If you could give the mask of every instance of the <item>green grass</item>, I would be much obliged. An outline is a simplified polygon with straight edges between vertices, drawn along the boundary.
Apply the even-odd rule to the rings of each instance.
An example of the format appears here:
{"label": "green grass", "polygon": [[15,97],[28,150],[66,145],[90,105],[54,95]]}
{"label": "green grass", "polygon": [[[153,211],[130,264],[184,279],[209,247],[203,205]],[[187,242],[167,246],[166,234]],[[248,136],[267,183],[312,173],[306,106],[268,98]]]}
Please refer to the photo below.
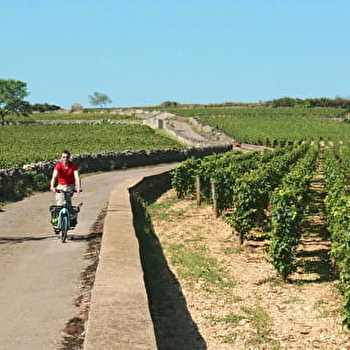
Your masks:
{"label": "green grass", "polygon": [[[182,232],[183,243],[179,244],[167,244],[164,248],[168,253],[171,258],[172,263],[176,266],[178,274],[184,279],[188,280],[192,283],[200,280],[205,284],[208,291],[215,289],[220,290],[231,288],[235,285],[235,281],[232,280],[225,269],[221,267],[218,260],[208,256],[205,246],[201,243],[203,239],[202,235],[203,227],[197,224],[196,227],[191,227],[187,233]],[[176,211],[172,206],[181,200],[175,199],[171,199],[164,202],[158,203],[154,203],[148,206],[147,210],[150,216],[155,220],[164,220],[169,222],[173,220],[177,220],[188,211],[188,208],[182,208]]]}
{"label": "green grass", "polygon": [[176,217],[185,213],[186,212],[182,209],[178,210],[171,209],[172,206],[178,202],[182,200],[179,199],[174,199],[159,203],[154,203],[148,207],[148,211],[150,215],[155,220],[172,221],[175,216],[176,219]]}
{"label": "green grass", "polygon": [[[182,236],[176,236],[174,241],[170,242],[166,239],[174,238],[169,232],[163,231],[161,223],[157,234],[161,239],[161,245],[165,256],[183,287],[198,289],[213,301],[205,316],[212,322],[225,324],[225,328],[232,326],[232,331],[228,334],[217,334],[216,336],[222,343],[233,344],[236,338],[235,327],[239,327],[242,320],[250,324],[252,328],[247,335],[245,346],[249,349],[252,345],[261,348],[266,344],[269,349],[281,349],[278,341],[272,340],[271,319],[268,311],[253,301],[252,307],[236,306],[241,308],[236,312],[228,310],[226,314],[217,315],[214,310],[218,307],[226,307],[243,301],[242,297],[238,297],[236,291],[238,287],[229,270],[224,266],[224,262],[211,256],[206,245],[204,229],[194,222],[184,228],[180,233],[187,232]],[[160,218],[167,220],[167,215],[175,215],[173,205],[179,203],[171,197],[167,200],[149,205],[147,210],[154,221]],[[228,246],[224,251],[228,259],[241,251]],[[179,219],[177,224],[181,225],[181,214],[173,220]]]}
{"label": "green grass", "polygon": [[244,319],[247,319],[247,316],[240,315],[234,314],[230,314],[228,315],[217,317],[212,317],[212,320],[215,322],[221,322],[228,323],[234,325],[238,325],[239,322]]}
{"label": "green grass", "polygon": [[[280,349],[280,345],[279,342],[269,339],[271,332],[270,328],[271,320],[268,312],[259,306],[253,307],[242,307],[243,314],[230,314],[218,317],[212,317],[212,321],[216,322],[229,324],[233,326],[238,326],[241,320],[247,320],[251,325],[254,329],[255,333],[246,341],[246,345],[257,345],[267,343],[273,346],[274,350]],[[217,335],[223,343],[232,343],[235,339],[235,335]]]}
{"label": "green grass", "polygon": [[261,337],[266,336],[267,333],[269,333],[270,317],[267,311],[260,307],[261,306],[257,306],[255,307],[242,307],[242,311],[243,311],[248,315],[247,317],[250,321],[252,325],[255,329],[257,333],[257,335]]}
{"label": "green grass", "polygon": [[267,343],[272,344],[274,350],[280,349],[280,345],[278,341],[273,341],[268,337],[271,335],[271,331],[270,327],[271,321],[269,313],[266,310],[259,306],[254,307],[242,307],[242,311],[245,312],[250,323],[255,330],[256,333],[248,340],[247,340],[246,344],[254,344],[259,345],[257,344]]}
{"label": "green grass", "polygon": [[201,279],[208,284],[215,284],[222,281],[222,270],[219,265],[216,259],[207,257],[205,249],[203,246],[197,246],[196,249],[187,247],[183,244],[178,245],[170,245],[169,248],[171,251],[172,258],[172,262],[177,266],[181,276],[186,279],[187,278],[197,280]]}
{"label": "green grass", "polygon": [[236,283],[224,268],[222,267],[217,259],[209,257],[204,246],[199,244],[200,240],[198,239],[191,241],[196,244],[192,246],[188,242],[181,244],[167,244],[163,246],[165,250],[170,257],[172,263],[176,268],[177,272],[182,279],[186,280],[190,284],[199,282],[203,283],[203,287],[207,292],[212,293],[228,290],[234,287]]}

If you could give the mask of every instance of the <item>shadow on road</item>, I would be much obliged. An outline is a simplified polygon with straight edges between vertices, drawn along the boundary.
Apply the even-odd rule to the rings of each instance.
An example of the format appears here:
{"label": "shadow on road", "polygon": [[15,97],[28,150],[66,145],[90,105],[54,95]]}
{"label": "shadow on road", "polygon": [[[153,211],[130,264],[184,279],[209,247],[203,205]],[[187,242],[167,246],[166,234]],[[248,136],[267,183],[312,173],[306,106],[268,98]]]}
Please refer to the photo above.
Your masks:
{"label": "shadow on road", "polygon": [[85,235],[79,235],[69,234],[68,232],[68,240],[73,241],[75,241],[80,242],[78,241],[88,242],[93,240],[102,236],[102,233],[100,232],[96,233],[92,233]]}
{"label": "shadow on road", "polygon": [[[50,235],[48,236],[40,236],[34,237],[36,236],[14,237],[0,237],[0,244],[14,244],[28,242],[33,241],[54,240],[58,240],[58,235]],[[101,237],[102,233],[89,233],[91,234],[83,235],[72,235],[68,234],[68,241],[82,242],[88,242],[100,237]]]}
{"label": "shadow on road", "polygon": [[46,236],[34,237],[33,236],[27,237],[0,237],[0,244],[14,244],[27,242],[32,241],[38,241],[52,239],[53,239],[57,238],[51,235],[50,236]]}
{"label": "shadow on road", "polygon": [[135,231],[140,244],[140,253],[149,303],[150,310],[154,326],[158,350],[178,349],[187,350],[203,350],[207,349],[205,341],[200,333],[196,324],[191,317],[186,304],[186,300],[181,290],[181,286],[176,278],[170,269],[164,256],[162,248],[153,228],[151,220],[141,202],[135,198],[131,197]]}

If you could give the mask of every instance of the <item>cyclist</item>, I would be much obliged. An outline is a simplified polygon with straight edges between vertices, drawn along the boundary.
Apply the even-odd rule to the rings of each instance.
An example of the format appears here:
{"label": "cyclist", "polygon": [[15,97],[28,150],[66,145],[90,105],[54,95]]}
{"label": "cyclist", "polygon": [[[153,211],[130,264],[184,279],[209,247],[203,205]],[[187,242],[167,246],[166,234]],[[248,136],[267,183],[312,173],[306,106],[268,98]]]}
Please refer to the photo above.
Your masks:
{"label": "cyclist", "polygon": [[[50,189],[52,192],[56,192],[56,188],[65,191],[72,191],[76,190],[77,194],[82,191],[81,185],[81,181],[79,172],[78,167],[71,159],[71,155],[69,151],[65,150],[61,154],[61,159],[54,167],[53,171],[50,185]],[[64,197],[64,193],[56,193],[56,205],[62,205]],[[71,207],[72,205],[70,196],[67,196],[68,207]]]}

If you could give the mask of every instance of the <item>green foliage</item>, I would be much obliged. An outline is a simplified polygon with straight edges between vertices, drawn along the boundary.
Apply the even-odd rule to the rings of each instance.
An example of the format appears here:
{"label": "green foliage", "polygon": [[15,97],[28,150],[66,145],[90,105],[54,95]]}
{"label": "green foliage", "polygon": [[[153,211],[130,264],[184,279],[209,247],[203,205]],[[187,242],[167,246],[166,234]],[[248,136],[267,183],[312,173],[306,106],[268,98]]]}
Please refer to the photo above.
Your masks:
{"label": "green foliage", "polygon": [[187,195],[195,192],[196,184],[196,175],[198,174],[200,165],[202,161],[197,158],[192,157],[181,163],[179,166],[178,166],[171,172],[172,178],[172,186],[175,190],[177,194],[178,198],[182,198]]}
{"label": "green foliage", "polygon": [[1,191],[0,195],[3,199],[5,198],[9,200],[20,200],[27,196],[32,194],[36,192],[45,191],[49,188],[50,178],[44,174],[38,173],[35,171],[29,171],[26,173],[24,173],[20,180],[14,182],[12,187],[10,187],[5,190]]}
{"label": "green foliage", "polygon": [[[346,140],[347,136],[350,131],[350,126],[340,123],[328,118],[321,116],[326,110],[292,109],[248,109],[246,110],[242,109],[231,116],[213,117],[204,117],[200,119],[202,123],[217,127],[234,139],[239,142],[258,144],[268,144],[267,140],[275,140],[279,143],[283,141],[318,140],[331,140],[335,141],[342,140]],[[337,116],[341,112],[334,110],[327,110],[330,116]]]}
{"label": "green foliage", "polygon": [[300,159],[299,161],[283,179],[279,187],[274,190],[270,198],[271,214],[270,220],[271,224],[271,235],[270,254],[272,263],[274,267],[284,280],[292,273],[296,270],[296,253],[297,247],[301,234],[301,230],[309,191],[309,187],[316,162],[317,156],[317,148],[310,148],[306,156]]}
{"label": "green foliage", "polygon": [[5,124],[5,117],[10,113],[22,115],[27,115],[31,112],[31,108],[30,103],[24,100],[25,97],[28,96],[27,88],[27,84],[23,82],[11,79],[0,79],[0,112],[1,124]]}
{"label": "green foliage", "polygon": [[240,243],[242,244],[247,234],[255,228],[264,227],[267,219],[265,213],[269,203],[269,197],[273,189],[278,186],[282,178],[289,170],[306,152],[309,146],[305,144],[292,150],[288,147],[284,149],[285,153],[272,158],[265,163],[263,163],[257,168],[241,176],[236,182],[234,189],[234,209],[231,214],[227,219],[228,222],[239,236]]}
{"label": "green foliage", "polygon": [[80,112],[80,113],[83,112],[84,108],[81,104],[77,103],[73,103],[75,104],[72,104],[70,111],[75,113]]}
{"label": "green foliage", "polygon": [[127,120],[131,121],[135,120],[141,120],[141,118],[135,115],[124,115],[107,113],[103,108],[103,112],[90,112],[85,109],[79,112],[75,111],[46,112],[44,113],[35,113],[27,117],[23,117],[16,115],[11,114],[9,117],[13,121],[18,121],[22,122],[35,124],[35,122],[52,121],[68,120],[71,121],[84,121],[88,122],[93,121],[97,121],[102,122],[110,120],[116,120],[120,121]]}
{"label": "green foliage", "polygon": [[283,97],[275,100],[266,102],[264,106],[269,106],[274,108],[289,107],[296,108],[294,107],[313,108],[335,108],[350,109],[350,100],[344,98],[338,97],[334,99],[324,98],[312,98],[304,99],[297,98]]}
{"label": "green foliage", "polygon": [[24,179],[22,179],[15,182],[13,189],[13,193],[12,195],[14,199],[20,199],[31,193],[30,189],[26,186],[26,183]]}
{"label": "green foliage", "polygon": [[162,105],[159,106],[164,107],[177,107],[181,106],[181,104],[177,102],[173,101],[166,101],[160,104]]}
{"label": "green foliage", "polygon": [[50,111],[56,111],[61,109],[62,108],[56,105],[52,105],[47,103],[40,103],[42,104],[37,103],[32,105],[32,111],[38,112],[42,113]]}
{"label": "green foliage", "polygon": [[295,98],[284,97],[276,100],[273,100],[270,105],[274,108],[285,107],[299,107],[306,108],[310,107],[310,103],[306,100],[298,99],[300,98],[295,99]]}
{"label": "green foliage", "polygon": [[269,203],[269,196],[272,190],[279,184],[280,180],[294,163],[304,156],[310,146],[306,143],[293,148],[289,146],[274,151],[258,152],[253,152],[245,154],[235,151],[227,152],[223,154],[208,156],[202,159],[191,158],[181,164],[173,170],[172,185],[180,198],[190,194],[194,195],[196,190],[196,177],[200,176],[201,188],[201,197],[208,202],[212,201],[213,196],[211,183],[215,182],[217,204],[219,212],[223,212],[225,209],[234,208],[225,218],[239,236],[241,244],[249,232],[257,227],[265,227],[267,218],[265,213]]}
{"label": "green foliage", "polygon": [[43,174],[39,174],[35,172],[28,172],[28,174],[31,178],[31,180],[30,182],[32,187],[34,191],[42,191],[47,190],[48,187],[49,189],[50,179],[50,178]]}
{"label": "green foliage", "polygon": [[327,217],[327,227],[331,235],[332,244],[331,253],[332,258],[339,270],[339,276],[341,284],[341,291],[343,295],[343,299],[342,318],[343,324],[350,328],[350,193],[347,175],[348,169],[341,166],[341,159],[337,159],[336,150],[325,149],[325,170],[327,195],[325,199],[325,205]]}
{"label": "green foliage", "polygon": [[[260,160],[268,160],[271,156],[272,152],[268,151],[264,152],[251,152],[243,154],[241,151],[235,150],[221,154],[216,154],[205,157],[202,159],[192,158],[183,162],[176,168],[172,171],[172,185],[177,193],[178,197],[183,197],[186,195],[194,195],[196,192],[196,177],[199,176],[200,180],[201,191],[200,195],[206,202],[212,202],[212,189],[211,184],[213,180],[216,183],[218,203],[218,207],[219,211],[232,207],[233,197],[233,189],[236,179],[252,168],[257,167]],[[280,152],[278,149],[275,154]]]}
{"label": "green foliage", "polygon": [[[266,153],[259,158],[251,157],[252,162],[251,167],[247,169],[234,180],[227,182],[231,170],[239,168],[238,158],[244,163],[249,164],[249,157],[245,158],[242,154],[233,156],[229,151],[223,155],[210,156],[197,163],[194,159],[191,160],[192,172],[204,178],[203,185],[209,179],[215,180],[218,190],[217,200],[226,199],[224,194],[228,187],[232,198],[231,206],[225,215],[225,220],[238,232],[241,244],[248,233],[257,228],[270,229],[270,259],[277,273],[285,280],[297,269],[297,248],[303,229],[310,197],[310,185],[317,163],[324,169],[326,190],[325,207],[327,229],[331,235],[332,246],[331,251],[332,260],[339,270],[340,290],[343,296],[342,309],[342,323],[350,329],[350,189],[349,185],[350,157],[350,143],[331,143],[325,147],[306,142],[299,145],[290,146]],[[193,185],[193,176],[189,182]],[[183,173],[187,174],[184,166]],[[178,181],[182,182],[179,174]],[[269,215],[265,216],[266,211]]]}
{"label": "green foliage", "polygon": [[127,150],[144,150],[180,147],[183,147],[180,143],[157,132],[147,126],[143,125],[108,124],[104,123],[98,125],[80,124],[38,125],[10,125],[0,128],[0,169],[8,168],[47,160],[57,159],[62,150],[67,148],[73,150],[74,154],[110,152],[119,152]]}
{"label": "green foliage", "polygon": [[338,108],[254,108],[211,108],[181,108],[173,109],[169,108],[168,111],[182,116],[195,117],[203,125],[209,125],[217,129],[221,130],[239,143],[247,143],[271,146],[283,146],[282,143],[306,140],[331,140],[336,141],[341,140],[346,141],[350,132],[350,125],[347,123],[341,123],[332,118],[343,116],[346,112],[344,109]]}
{"label": "green foliage", "polygon": [[199,173],[201,184],[201,197],[208,202],[212,202],[212,182],[215,183],[217,203],[219,212],[225,209],[232,207],[233,195],[233,187],[236,179],[246,171],[256,164],[256,160],[260,158],[261,152],[254,152],[243,154],[239,151],[234,150],[223,154],[208,156],[204,158],[200,168]]}
{"label": "green foliage", "polygon": [[88,96],[89,102],[91,105],[96,106],[100,106],[100,108],[107,104],[112,103],[112,101],[107,94],[102,93],[98,92],[94,92],[93,94]]}

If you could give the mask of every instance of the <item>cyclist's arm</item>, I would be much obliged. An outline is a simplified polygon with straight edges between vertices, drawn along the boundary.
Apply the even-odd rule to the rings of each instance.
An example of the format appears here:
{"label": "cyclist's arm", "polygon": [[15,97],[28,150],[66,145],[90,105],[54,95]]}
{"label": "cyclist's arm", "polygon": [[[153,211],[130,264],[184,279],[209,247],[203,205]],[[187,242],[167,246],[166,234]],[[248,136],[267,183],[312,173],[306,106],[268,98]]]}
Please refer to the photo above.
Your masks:
{"label": "cyclist's arm", "polygon": [[78,193],[82,191],[81,185],[81,181],[79,173],[79,171],[77,170],[74,171],[75,183],[75,189],[77,192]]}
{"label": "cyclist's arm", "polygon": [[54,192],[55,190],[55,186],[57,182],[58,175],[58,171],[55,169],[54,168],[50,184],[50,190]]}

